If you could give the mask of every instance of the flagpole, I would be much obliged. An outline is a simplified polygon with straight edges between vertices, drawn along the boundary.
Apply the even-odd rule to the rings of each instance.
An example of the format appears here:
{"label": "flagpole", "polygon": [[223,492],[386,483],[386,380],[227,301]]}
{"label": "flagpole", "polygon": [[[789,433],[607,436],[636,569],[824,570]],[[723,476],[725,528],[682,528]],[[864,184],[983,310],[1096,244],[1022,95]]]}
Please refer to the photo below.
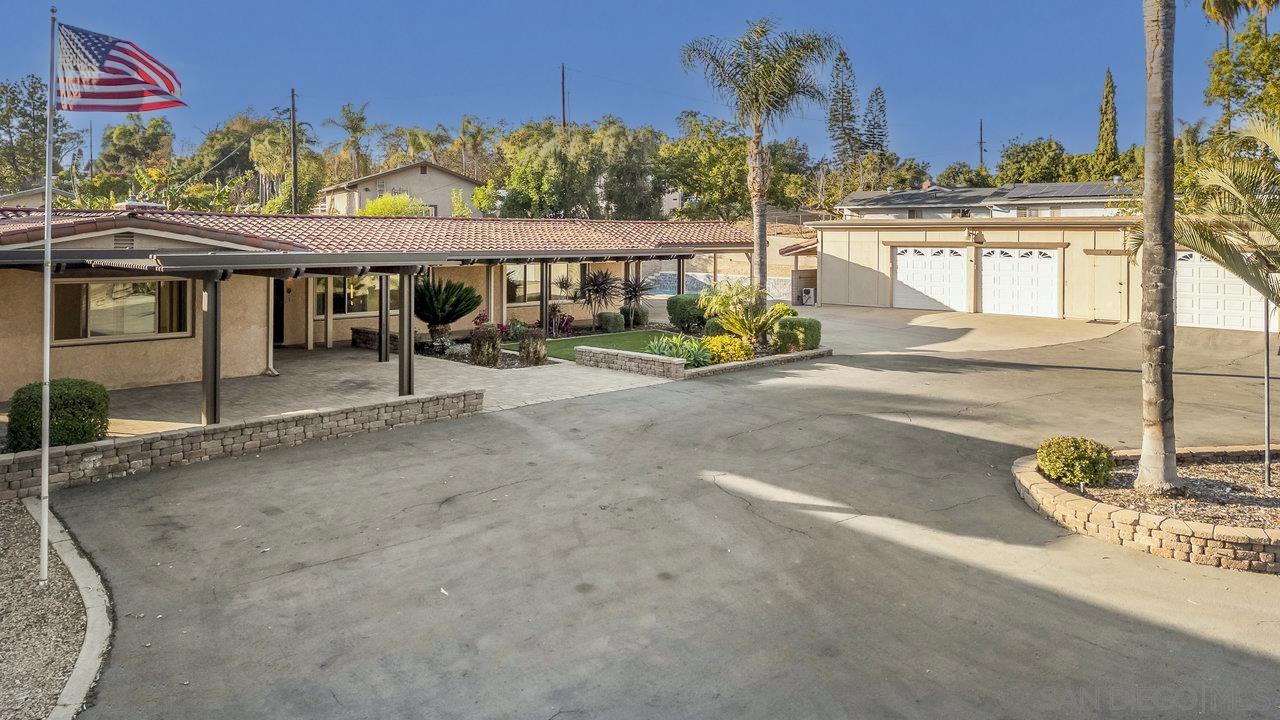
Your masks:
{"label": "flagpole", "polygon": [[56,87],[56,6],[51,6],[49,79],[46,130],[43,255],[42,374],[41,405],[41,480],[40,489],[41,509],[39,566],[39,582],[47,587],[48,575],[49,525],[49,439],[50,405],[51,283],[51,236],[53,193],[53,139]]}

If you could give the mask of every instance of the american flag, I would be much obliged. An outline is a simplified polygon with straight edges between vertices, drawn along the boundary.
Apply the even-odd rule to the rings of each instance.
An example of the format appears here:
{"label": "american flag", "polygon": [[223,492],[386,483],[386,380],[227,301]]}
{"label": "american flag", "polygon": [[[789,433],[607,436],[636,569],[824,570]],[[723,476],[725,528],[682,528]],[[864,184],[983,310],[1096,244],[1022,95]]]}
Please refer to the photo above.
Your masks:
{"label": "american flag", "polygon": [[132,42],[59,23],[58,84],[58,107],[63,110],[80,111],[139,112],[185,105],[180,99],[181,85],[175,73]]}

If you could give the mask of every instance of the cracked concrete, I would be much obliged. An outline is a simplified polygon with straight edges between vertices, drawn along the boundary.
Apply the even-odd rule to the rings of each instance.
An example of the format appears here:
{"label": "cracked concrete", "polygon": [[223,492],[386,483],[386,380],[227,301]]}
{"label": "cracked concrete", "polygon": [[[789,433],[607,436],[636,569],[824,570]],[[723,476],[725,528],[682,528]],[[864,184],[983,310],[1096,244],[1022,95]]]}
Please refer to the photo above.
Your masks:
{"label": "cracked concrete", "polygon": [[[1140,440],[1136,331],[1045,347],[945,353],[918,351],[941,337],[933,324],[924,336],[820,361],[522,407],[457,421],[321,443],[55,493],[54,506],[110,582],[120,618],[114,647],[86,719],[198,717],[417,718],[662,718],[1167,717],[1270,718],[1280,704],[1280,590],[1275,579],[1161,560],[1067,533],[1028,510],[1012,490],[1008,464],[1050,433],[1083,434],[1128,447]],[[1185,444],[1253,442],[1259,429],[1256,335],[1179,330],[1179,436]],[[865,346],[887,331],[875,329],[832,342]],[[847,333],[880,316],[850,312]],[[1053,337],[1064,325],[1047,322],[1039,336]]]}

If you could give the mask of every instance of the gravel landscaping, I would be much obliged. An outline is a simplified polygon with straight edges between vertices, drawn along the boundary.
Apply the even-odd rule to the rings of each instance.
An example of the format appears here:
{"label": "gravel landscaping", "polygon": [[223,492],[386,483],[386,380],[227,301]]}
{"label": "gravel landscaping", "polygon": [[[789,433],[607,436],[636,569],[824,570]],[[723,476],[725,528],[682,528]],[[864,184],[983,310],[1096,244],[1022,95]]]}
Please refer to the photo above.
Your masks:
{"label": "gravel landscaping", "polygon": [[85,631],[85,611],[79,592],[67,569],[51,549],[49,585],[42,589],[37,582],[38,567],[39,526],[18,501],[0,502],[0,716],[10,720],[44,718],[54,705],[77,658]]}
{"label": "gravel landscaping", "polygon": [[1274,483],[1280,483],[1280,469],[1273,463],[1273,486],[1262,486],[1262,463],[1257,461],[1243,462],[1188,463],[1179,465],[1180,476],[1186,481],[1185,495],[1180,497],[1154,497],[1132,490],[1137,466],[1126,464],[1118,466],[1112,480],[1104,488],[1087,488],[1085,495],[1098,501],[1132,510],[1214,524],[1259,528],[1280,528],[1280,488]]}

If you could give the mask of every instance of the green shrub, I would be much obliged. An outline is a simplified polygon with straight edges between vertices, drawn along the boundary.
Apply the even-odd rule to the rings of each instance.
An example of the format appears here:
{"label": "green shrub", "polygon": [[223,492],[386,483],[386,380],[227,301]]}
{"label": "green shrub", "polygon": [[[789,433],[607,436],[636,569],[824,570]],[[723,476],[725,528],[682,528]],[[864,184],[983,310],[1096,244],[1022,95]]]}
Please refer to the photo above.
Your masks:
{"label": "green shrub", "polygon": [[772,340],[773,349],[777,352],[781,353],[815,349],[819,346],[821,339],[821,323],[817,319],[801,317],[782,317],[777,323],[773,331]]}
{"label": "green shrub", "polygon": [[628,327],[642,327],[648,324],[650,316],[648,308],[643,305],[631,305],[629,306],[623,306],[620,311]]}
{"label": "green shrub", "polygon": [[496,328],[482,326],[473,330],[470,337],[470,358],[473,365],[488,367],[496,367],[499,363],[501,355],[500,345],[501,335]]}
{"label": "green shrub", "polygon": [[699,293],[686,293],[684,294],[670,296],[667,300],[667,307],[669,322],[684,332],[691,332],[695,330],[705,322],[705,316],[699,305]]}
{"label": "green shrub", "polygon": [[1041,443],[1036,453],[1037,462],[1042,473],[1049,479],[1069,485],[1085,484],[1094,487],[1104,486],[1109,480],[1115,467],[1115,462],[1110,448],[1098,442],[1082,437],[1059,436],[1050,438]]}
{"label": "green shrub", "polygon": [[669,334],[657,337],[650,341],[643,352],[650,354],[680,358],[686,360],[686,367],[701,367],[712,364],[713,359],[710,352],[699,338],[680,335]]}
{"label": "green shrub", "polygon": [[[71,445],[101,440],[106,437],[108,426],[109,396],[104,386],[88,380],[61,378],[50,382],[50,446]],[[41,383],[30,383],[14,392],[9,405],[8,451],[15,452],[37,449],[41,446]]]}
{"label": "green shrub", "polygon": [[707,319],[703,331],[703,338],[727,334],[727,332],[718,318],[712,317]]}
{"label": "green shrub", "polygon": [[625,321],[623,315],[617,312],[600,312],[595,315],[596,324],[598,329],[605,333],[614,333],[623,331],[625,328]]}
{"label": "green shrub", "polygon": [[778,313],[779,317],[797,317],[799,312],[785,302],[778,302],[773,305],[771,309]]}
{"label": "green shrub", "polygon": [[754,348],[744,340],[736,336],[727,334],[721,334],[703,338],[703,344],[711,354],[714,364],[748,360],[754,358],[755,354]]}
{"label": "green shrub", "polygon": [[784,304],[779,304],[763,310],[759,305],[733,305],[717,315],[723,327],[730,333],[739,337],[755,346],[761,345],[790,308]]}
{"label": "green shrub", "polygon": [[529,329],[530,325],[519,319],[512,319],[507,325],[506,337],[513,341],[519,341],[523,336],[525,332]]}
{"label": "green shrub", "polygon": [[547,352],[545,336],[542,330],[531,328],[526,330],[519,343],[519,352],[522,364],[527,365],[540,365],[545,363],[547,359]]}

